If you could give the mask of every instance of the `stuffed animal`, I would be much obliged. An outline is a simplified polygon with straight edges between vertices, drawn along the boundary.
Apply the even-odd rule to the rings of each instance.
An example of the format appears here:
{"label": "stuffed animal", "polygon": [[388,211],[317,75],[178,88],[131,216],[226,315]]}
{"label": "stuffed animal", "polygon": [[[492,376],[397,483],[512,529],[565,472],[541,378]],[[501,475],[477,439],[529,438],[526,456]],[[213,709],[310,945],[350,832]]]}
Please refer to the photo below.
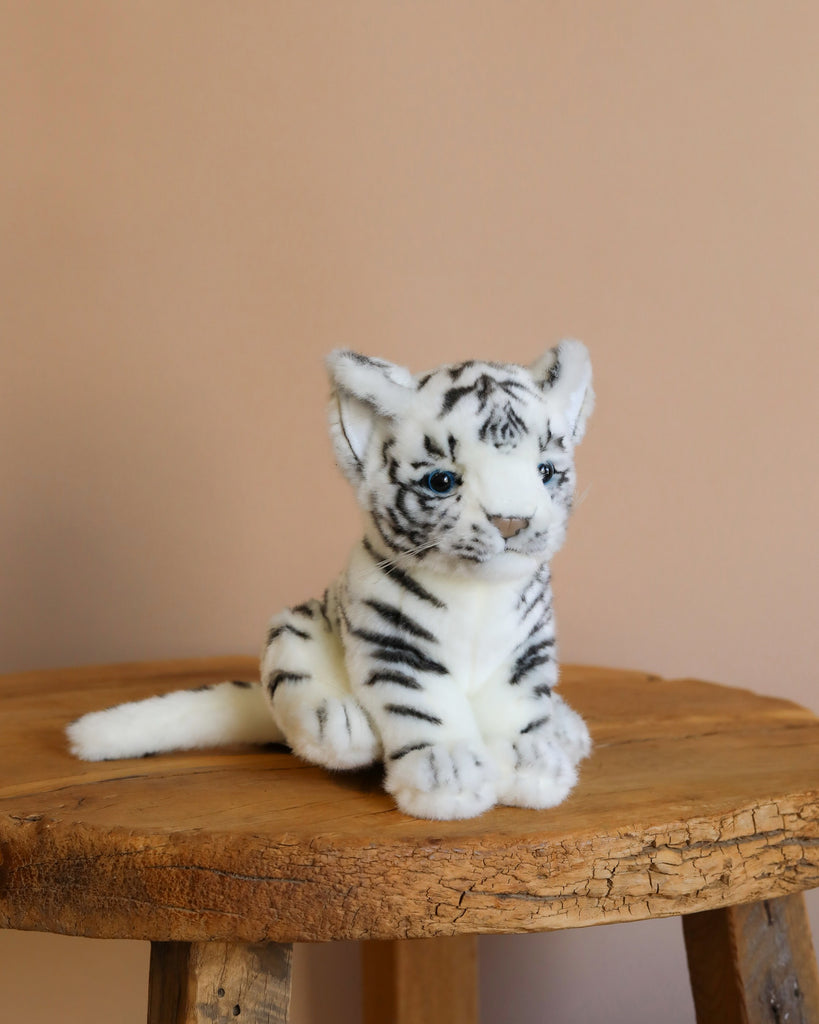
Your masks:
{"label": "stuffed animal", "polygon": [[562,543],[575,492],[574,452],[594,403],[588,350],[578,341],[564,341],[530,366],[470,361],[415,376],[401,366],[348,351],[334,351],[327,360],[332,389],[329,414],[334,453],[364,512],[365,528],[343,571],[322,596],[279,613],[270,624],[261,659],[261,684],[228,682],[136,702],[85,715],[67,728],[71,749],[79,758],[95,760],[238,742],[286,742],[298,756],[331,769],[354,769],[383,760],[386,788],[403,812],[426,818],[449,819],[475,816],[496,804],[548,808],[564,800],[577,780],[577,763],[590,752],[590,738],[584,722],[554,691],[558,679],[549,562]]}

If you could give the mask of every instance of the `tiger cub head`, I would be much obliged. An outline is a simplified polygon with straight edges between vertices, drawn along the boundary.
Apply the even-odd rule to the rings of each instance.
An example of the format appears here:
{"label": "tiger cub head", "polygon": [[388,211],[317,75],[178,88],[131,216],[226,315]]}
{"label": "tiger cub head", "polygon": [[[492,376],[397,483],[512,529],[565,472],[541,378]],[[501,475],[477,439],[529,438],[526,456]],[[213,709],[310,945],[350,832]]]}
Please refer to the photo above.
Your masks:
{"label": "tiger cub head", "polygon": [[575,490],[574,448],[582,438],[594,400],[588,351],[579,341],[564,341],[530,366],[470,361],[414,376],[404,367],[342,349],[331,353],[327,361],[333,392],[329,408],[331,434],[338,464],[354,488],[368,521],[368,533],[388,557],[445,572],[464,570],[475,576],[494,569],[512,573],[530,571],[533,565],[547,561],[562,544]]}

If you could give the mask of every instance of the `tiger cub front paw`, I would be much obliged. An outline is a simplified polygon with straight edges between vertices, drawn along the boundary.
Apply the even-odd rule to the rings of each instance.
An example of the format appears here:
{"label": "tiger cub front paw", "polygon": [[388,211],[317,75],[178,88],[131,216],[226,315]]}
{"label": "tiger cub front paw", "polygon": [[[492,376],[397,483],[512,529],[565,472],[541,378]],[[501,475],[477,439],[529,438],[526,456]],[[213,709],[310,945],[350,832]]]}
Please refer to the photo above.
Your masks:
{"label": "tiger cub front paw", "polygon": [[276,717],[288,744],[296,754],[306,760],[329,768],[343,770],[365,767],[381,758],[381,746],[363,709],[353,698],[325,696],[314,703],[295,700],[278,700],[276,704]]}
{"label": "tiger cub front paw", "polygon": [[392,794],[401,810],[412,816],[444,820],[474,817],[496,804],[495,769],[485,749],[480,745],[461,742],[450,746],[443,744],[420,744],[416,747],[397,752],[387,761],[386,790]]}
{"label": "tiger cub front paw", "polygon": [[490,749],[499,769],[498,800],[504,805],[543,809],[553,807],[565,800],[577,781],[577,772],[571,757],[550,737],[534,733],[507,739],[498,738],[490,742]]}

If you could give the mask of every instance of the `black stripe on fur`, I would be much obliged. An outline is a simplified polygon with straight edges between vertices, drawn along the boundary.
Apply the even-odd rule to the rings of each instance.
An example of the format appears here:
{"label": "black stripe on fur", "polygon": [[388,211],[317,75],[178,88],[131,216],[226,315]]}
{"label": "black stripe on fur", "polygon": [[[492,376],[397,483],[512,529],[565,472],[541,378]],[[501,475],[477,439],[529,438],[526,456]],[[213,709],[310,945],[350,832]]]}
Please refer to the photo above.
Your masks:
{"label": "black stripe on fur", "polygon": [[421,742],[409,744],[397,750],[389,755],[389,761],[395,761],[399,760],[408,754],[416,750],[421,750],[429,748],[432,745],[428,742]]}
{"label": "black stripe on fur", "polygon": [[547,715],[532,721],[519,731],[522,736],[535,730],[549,721],[550,716]]}
{"label": "black stripe on fur", "polygon": [[368,687],[381,683],[393,683],[409,689],[418,690],[422,690],[423,688],[419,681],[414,677],[404,673],[396,671],[380,671],[376,670],[370,674],[365,683]]}
{"label": "black stripe on fur", "polygon": [[554,646],[554,639],[547,639],[531,645],[516,661],[510,681],[514,686],[535,668],[552,660],[550,649]]}
{"label": "black stripe on fur", "polygon": [[371,599],[367,599],[363,602],[371,608],[383,619],[391,625],[402,631],[419,638],[433,642],[437,642],[437,638],[428,630],[422,626],[409,616],[402,612],[395,606]]}
{"label": "black stripe on fur", "polygon": [[443,724],[441,719],[434,715],[406,705],[390,704],[384,705],[384,710],[392,714],[408,717],[424,721],[431,724],[438,725]]}
{"label": "black stripe on fur", "polygon": [[398,585],[421,600],[425,601],[440,609],[444,609],[446,605],[433,594],[428,591],[403,570],[378,554],[366,538],[363,542],[364,547],[385,575]]}
{"label": "black stripe on fur", "polygon": [[431,658],[420,648],[400,638],[389,634],[353,628],[351,634],[372,644],[377,648],[371,656],[376,660],[397,664],[405,664],[418,671],[424,671],[446,676],[449,672],[444,665]]}
{"label": "black stripe on fur", "polygon": [[286,671],[277,671],[271,675],[266,684],[268,693],[272,697],[281,683],[298,682],[311,678],[310,673],[305,673]]}
{"label": "black stripe on fur", "polygon": [[267,644],[268,646],[283,633],[288,633],[296,636],[302,639],[311,639],[310,634],[299,629],[291,624],[287,623],[276,627],[271,627],[267,636]]}

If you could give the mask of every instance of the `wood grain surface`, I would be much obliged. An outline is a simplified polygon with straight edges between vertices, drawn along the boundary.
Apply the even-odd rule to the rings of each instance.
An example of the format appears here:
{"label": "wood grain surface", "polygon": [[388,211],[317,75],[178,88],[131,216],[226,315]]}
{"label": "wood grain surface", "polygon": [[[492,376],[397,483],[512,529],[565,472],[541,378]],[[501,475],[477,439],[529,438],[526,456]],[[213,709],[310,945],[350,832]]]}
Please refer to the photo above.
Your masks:
{"label": "wood grain surface", "polygon": [[819,977],[803,895],[799,893],[751,904],[708,911],[683,917],[683,924],[689,970],[698,1024],[815,1024],[819,1019]]}
{"label": "wood grain surface", "polygon": [[196,751],[120,762],[84,763],[70,757],[63,734],[66,723],[86,711],[159,692],[227,678],[255,678],[256,662],[248,657],[26,673],[0,678],[0,926],[94,936],[157,940],[245,942],[424,937],[465,933],[538,931],[685,913],[774,897],[819,885],[819,719],[789,702],[693,680],[666,681],[635,672],[565,667],[561,691],[588,719],[596,746],[569,801],[548,812],[503,807],[466,822],[426,822],[402,815],[380,788],[380,771],[335,775],[298,761],[283,749]]}
{"label": "wood grain surface", "polygon": [[292,946],[273,943],[257,945],[217,943],[156,942],[151,947],[147,1024],[217,1024],[224,1021],[235,1021],[239,1024],[287,1024],[290,1003]]}
{"label": "wood grain surface", "polygon": [[363,942],[362,947],[363,1024],[476,1024],[479,1018],[478,1001],[478,959],[477,938],[471,934],[427,939]]}

